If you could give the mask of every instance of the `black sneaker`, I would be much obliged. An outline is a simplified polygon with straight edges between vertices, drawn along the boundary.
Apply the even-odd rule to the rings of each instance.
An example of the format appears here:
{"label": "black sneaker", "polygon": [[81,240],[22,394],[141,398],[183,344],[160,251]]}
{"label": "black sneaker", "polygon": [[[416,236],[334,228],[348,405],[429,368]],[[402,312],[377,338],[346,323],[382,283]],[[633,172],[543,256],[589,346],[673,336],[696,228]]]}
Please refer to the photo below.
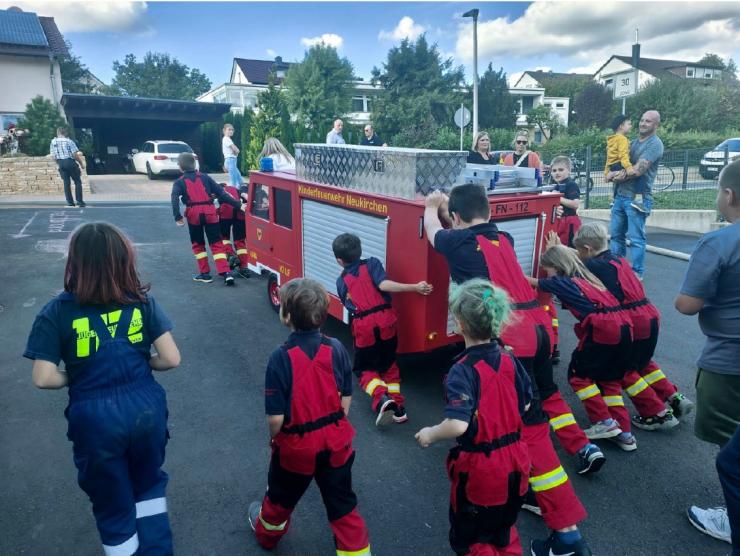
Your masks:
{"label": "black sneaker", "polygon": [[682,393],[677,392],[669,399],[668,403],[672,410],[675,417],[679,417],[687,415],[693,410],[694,404],[691,400],[685,397]]}
{"label": "black sneaker", "polygon": [[375,425],[379,427],[387,426],[393,422],[394,414],[398,407],[395,401],[385,394],[378,403],[376,412],[377,414]]}
{"label": "black sneaker", "polygon": [[577,455],[578,461],[578,473],[583,475],[598,472],[606,461],[606,459],[604,455],[597,445],[589,443],[582,452],[579,451]]}
{"label": "black sneaker", "polygon": [[235,284],[235,280],[233,276],[230,272],[227,272],[223,274],[225,286],[234,286]]}
{"label": "black sneaker", "polygon": [[251,527],[253,531],[256,531],[257,524],[261,510],[261,503],[256,501],[251,503],[248,509],[248,520]]}
{"label": "black sneaker", "polygon": [[67,203],[66,207],[67,206],[69,208],[74,208],[77,206],[73,203]]}
{"label": "black sneaker", "polygon": [[542,514],[541,508],[540,508],[533,490],[530,487],[524,497],[524,500],[522,504],[522,509],[526,510],[540,517]]}
{"label": "black sneaker", "polygon": [[549,538],[544,540],[534,540],[531,544],[531,552],[532,556],[593,556],[590,549],[583,538],[572,544],[566,544],[559,540],[559,539],[554,531]]}
{"label": "black sneaker", "polygon": [[208,283],[212,283],[213,279],[211,275],[207,273],[202,273],[193,276],[193,280],[199,282]]}
{"label": "black sneaker", "polygon": [[240,262],[239,258],[235,255],[231,253],[228,257],[228,262],[231,269],[233,270],[239,267],[240,266]]}
{"label": "black sneaker", "polygon": [[394,411],[393,420],[396,424],[400,424],[404,423],[408,421],[408,416],[406,412],[405,407],[401,406],[397,406],[396,410]]}
{"label": "black sneaker", "polygon": [[632,421],[633,425],[640,429],[653,431],[656,430],[667,430],[675,427],[679,425],[679,420],[674,416],[673,411],[669,409],[662,417],[657,415],[645,418],[638,415],[632,416]]}
{"label": "black sneaker", "polygon": [[83,202],[79,202],[81,203],[77,203],[77,207],[81,208],[85,208],[87,205]]}

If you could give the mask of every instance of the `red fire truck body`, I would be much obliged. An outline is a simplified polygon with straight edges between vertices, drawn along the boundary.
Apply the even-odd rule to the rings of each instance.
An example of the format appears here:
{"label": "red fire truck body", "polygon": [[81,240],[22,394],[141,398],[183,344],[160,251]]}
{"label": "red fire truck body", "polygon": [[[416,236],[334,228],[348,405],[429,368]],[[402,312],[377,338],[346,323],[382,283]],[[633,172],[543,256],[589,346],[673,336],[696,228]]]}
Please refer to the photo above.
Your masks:
{"label": "red fire truck body", "polygon": [[[404,283],[415,283],[424,280],[433,285],[435,291],[428,296],[412,293],[393,294],[393,305],[398,315],[398,352],[403,354],[427,352],[462,340],[455,334],[447,303],[450,278],[446,260],[431,247],[423,228],[424,201],[403,199],[301,180],[290,172],[250,172],[249,195],[250,202],[246,214],[246,224],[250,271],[268,275],[268,297],[275,310],[280,305],[277,293],[280,284],[298,277],[312,278],[322,283],[330,294],[330,314],[345,323],[349,322],[348,314],[337,297],[335,283],[342,270],[332,252],[331,243],[339,233],[352,232],[361,238],[364,257],[375,256],[383,262],[389,279]],[[518,259],[526,274],[537,275],[538,261],[547,233],[552,229],[560,196],[556,193],[516,193],[490,196],[492,217],[500,229],[513,235]]]}

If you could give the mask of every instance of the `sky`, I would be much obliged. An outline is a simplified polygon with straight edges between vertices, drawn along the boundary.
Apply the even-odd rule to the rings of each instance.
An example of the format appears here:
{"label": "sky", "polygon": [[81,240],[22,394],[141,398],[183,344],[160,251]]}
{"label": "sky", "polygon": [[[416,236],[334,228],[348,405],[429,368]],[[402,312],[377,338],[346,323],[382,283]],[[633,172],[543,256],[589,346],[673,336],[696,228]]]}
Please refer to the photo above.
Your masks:
{"label": "sky", "polygon": [[457,65],[463,65],[469,82],[472,75],[473,44],[471,20],[461,14],[474,7],[480,10],[478,25],[478,67],[481,74],[490,62],[496,70],[502,66],[512,80],[526,70],[593,73],[613,54],[628,55],[638,28],[642,56],[694,61],[709,51],[740,62],[740,2],[619,2],[600,0],[589,2],[548,1],[526,2],[215,2],[48,1],[0,1],[0,10],[14,5],[40,15],[53,16],[66,39],[72,43],[73,51],[98,78],[109,84],[113,76],[112,63],[131,53],[140,58],[148,51],[169,53],[185,64],[203,71],[216,86],[229,80],[233,57],[269,60],[279,55],[287,62],[301,61],[308,46],[320,40],[338,48],[340,55],[349,58],[357,76],[369,80],[373,66],[382,67],[389,49],[405,38],[415,39],[422,33]]}

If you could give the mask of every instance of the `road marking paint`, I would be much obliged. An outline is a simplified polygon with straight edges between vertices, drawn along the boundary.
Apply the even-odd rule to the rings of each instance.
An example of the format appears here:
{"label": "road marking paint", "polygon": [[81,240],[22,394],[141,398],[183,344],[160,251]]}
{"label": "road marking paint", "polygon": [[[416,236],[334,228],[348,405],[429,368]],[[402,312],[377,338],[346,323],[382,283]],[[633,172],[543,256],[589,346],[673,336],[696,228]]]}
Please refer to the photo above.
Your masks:
{"label": "road marking paint", "polygon": [[59,211],[50,213],[48,231],[50,233],[67,233],[72,230],[64,230],[66,222],[72,222],[81,221],[82,218],[73,217],[65,211]]}
{"label": "road marking paint", "polygon": [[10,234],[11,238],[18,239],[25,237],[30,237],[31,234],[24,234],[29,225],[31,224],[38,214],[38,212],[34,212],[34,213],[20,231],[16,234]]}
{"label": "road marking paint", "polygon": [[23,303],[23,307],[31,307],[35,305],[36,303],[36,298],[34,297],[30,298],[30,299]]}
{"label": "road marking paint", "polygon": [[58,253],[62,254],[66,257],[68,249],[68,239],[51,239],[49,240],[37,240],[34,250],[45,253]]}

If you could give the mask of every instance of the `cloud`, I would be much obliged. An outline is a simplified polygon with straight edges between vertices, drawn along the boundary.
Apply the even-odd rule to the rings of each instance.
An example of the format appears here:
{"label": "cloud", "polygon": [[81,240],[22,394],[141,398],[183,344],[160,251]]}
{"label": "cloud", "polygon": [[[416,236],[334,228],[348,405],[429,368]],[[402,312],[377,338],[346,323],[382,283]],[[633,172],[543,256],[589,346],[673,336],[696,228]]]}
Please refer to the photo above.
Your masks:
{"label": "cloud", "polygon": [[275,58],[277,56],[277,52],[275,50],[267,48],[266,51],[267,55],[271,57],[271,58]]}
{"label": "cloud", "polygon": [[[535,58],[553,55],[572,60],[575,69],[585,72],[596,69],[613,54],[629,55],[637,27],[644,57],[697,60],[708,50],[727,57],[740,50],[740,13],[736,3],[694,3],[690,4],[671,2],[623,2],[595,3],[535,2],[529,6],[523,15],[515,19],[504,17],[479,22],[478,37],[479,59],[488,60],[495,58]],[[472,58],[472,22],[459,23],[456,45],[457,58],[469,62]]]}
{"label": "cloud", "polygon": [[339,35],[332,33],[325,33],[320,36],[309,38],[303,37],[300,41],[303,46],[311,48],[309,47],[319,44],[324,44],[338,49],[342,47],[344,39]]}
{"label": "cloud", "polygon": [[56,23],[62,33],[72,32],[121,31],[142,31],[147,32],[148,27],[143,21],[148,9],[146,2],[123,1],[67,2],[41,1],[21,1],[0,2],[0,10],[12,6],[20,7],[24,11],[33,12],[40,16],[49,16],[54,17]]}
{"label": "cloud", "polygon": [[412,18],[408,16],[404,16],[398,23],[396,27],[391,31],[382,30],[379,32],[378,39],[386,41],[400,41],[407,38],[413,41],[426,31],[425,27],[414,22]]}

